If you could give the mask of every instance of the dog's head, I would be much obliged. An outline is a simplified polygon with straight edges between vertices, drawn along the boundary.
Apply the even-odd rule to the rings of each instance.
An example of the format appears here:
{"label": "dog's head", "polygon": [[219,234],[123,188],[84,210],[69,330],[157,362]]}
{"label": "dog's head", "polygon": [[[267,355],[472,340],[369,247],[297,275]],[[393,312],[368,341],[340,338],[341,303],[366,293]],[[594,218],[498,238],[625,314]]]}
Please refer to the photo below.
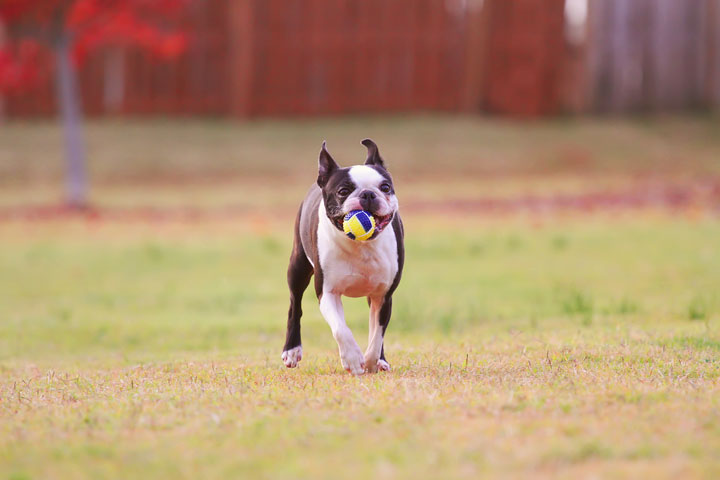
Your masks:
{"label": "dog's head", "polygon": [[342,231],[344,215],[354,210],[364,210],[372,214],[375,218],[376,230],[371,238],[376,238],[392,220],[398,208],[398,201],[396,197],[392,177],[386,169],[384,162],[379,153],[377,145],[371,139],[366,139],[361,142],[367,147],[367,158],[364,164],[345,168],[341,168],[330,155],[324,141],[319,157],[319,169],[317,183],[321,189],[327,216],[335,227]]}

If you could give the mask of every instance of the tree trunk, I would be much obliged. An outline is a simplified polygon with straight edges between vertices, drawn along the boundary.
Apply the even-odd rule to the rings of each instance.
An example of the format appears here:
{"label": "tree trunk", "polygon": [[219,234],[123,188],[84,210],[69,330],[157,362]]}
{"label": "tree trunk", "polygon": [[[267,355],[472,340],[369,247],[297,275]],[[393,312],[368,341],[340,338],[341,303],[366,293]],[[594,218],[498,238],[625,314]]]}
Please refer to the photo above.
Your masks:
{"label": "tree trunk", "polygon": [[67,35],[62,35],[55,46],[57,64],[56,75],[57,98],[59,105],[60,116],[63,126],[65,141],[66,173],[66,201],[70,207],[81,208],[87,206],[87,183],[85,142],[83,137],[81,105],[78,90],[76,70],[71,57],[71,42]]}

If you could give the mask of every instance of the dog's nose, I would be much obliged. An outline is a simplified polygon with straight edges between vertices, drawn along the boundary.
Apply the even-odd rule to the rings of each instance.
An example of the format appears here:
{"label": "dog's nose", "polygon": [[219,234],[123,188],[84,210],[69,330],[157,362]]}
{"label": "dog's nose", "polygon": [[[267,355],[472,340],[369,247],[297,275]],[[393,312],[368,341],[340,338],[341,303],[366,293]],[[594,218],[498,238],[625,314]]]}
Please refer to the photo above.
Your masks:
{"label": "dog's nose", "polygon": [[373,191],[369,190],[365,190],[360,192],[359,197],[361,206],[363,210],[370,211],[373,205],[373,201],[376,199],[376,195]]}
{"label": "dog's nose", "polygon": [[359,196],[361,200],[370,201],[374,200],[376,198],[376,194],[372,191],[368,190],[365,190],[361,192]]}

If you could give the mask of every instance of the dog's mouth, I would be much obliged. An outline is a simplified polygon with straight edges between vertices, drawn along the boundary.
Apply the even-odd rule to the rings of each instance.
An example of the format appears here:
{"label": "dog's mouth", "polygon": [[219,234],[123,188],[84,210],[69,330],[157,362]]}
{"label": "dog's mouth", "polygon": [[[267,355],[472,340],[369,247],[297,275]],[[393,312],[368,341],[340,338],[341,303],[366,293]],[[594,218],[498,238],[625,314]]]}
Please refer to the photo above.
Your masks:
{"label": "dog's mouth", "polygon": [[[385,227],[390,224],[394,216],[394,212],[390,213],[390,214],[382,216],[375,214],[371,214],[375,221],[375,231],[370,238],[371,239],[375,238],[378,234],[382,232]],[[343,231],[343,224],[344,218],[346,214],[344,213],[340,215],[333,218],[333,222],[339,230]]]}
{"label": "dog's mouth", "polygon": [[392,219],[394,214],[392,213],[384,216],[380,216],[372,214],[374,218],[375,222],[375,227],[376,233],[380,232],[390,223]]}

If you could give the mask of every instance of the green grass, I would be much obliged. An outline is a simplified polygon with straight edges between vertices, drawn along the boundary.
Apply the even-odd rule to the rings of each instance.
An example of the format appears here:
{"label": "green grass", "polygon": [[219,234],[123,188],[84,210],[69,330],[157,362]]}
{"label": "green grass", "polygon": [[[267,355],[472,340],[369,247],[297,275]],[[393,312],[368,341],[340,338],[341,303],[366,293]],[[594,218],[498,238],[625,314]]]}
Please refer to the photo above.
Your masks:
{"label": "green grass", "polygon": [[[391,373],[353,379],[341,369],[331,336],[310,293],[305,299],[304,336],[305,357],[298,370],[285,370],[280,361],[287,296],[284,280],[289,225],[274,225],[262,234],[231,226],[206,225],[23,224],[5,225],[0,258],[0,472],[8,478],[213,477],[330,478],[347,468],[356,476],[474,477],[481,474],[567,476],[591,474],[667,476],[669,471],[699,477],[718,474],[720,360],[716,287],[720,282],[720,224],[656,218],[611,224],[604,220],[558,222],[533,230],[500,222],[457,231],[450,223],[436,233],[411,216],[408,220],[408,266],[388,334],[387,353],[394,369]],[[362,346],[365,342],[367,312],[363,300],[346,301],[348,320]],[[704,322],[688,319],[687,308],[703,297]],[[557,250],[557,236],[564,237],[567,246]]]}
{"label": "green grass", "polygon": [[[662,181],[716,178],[720,151],[716,124],[710,119],[666,119],[646,122],[560,121],[538,124],[516,124],[466,118],[397,119],[295,122],[94,123],[89,130],[95,203],[102,206],[201,206],[211,211],[232,204],[250,209],[201,220],[76,218],[0,220],[0,479],[195,478],[717,478],[720,474],[720,224],[711,204],[685,210],[517,211],[484,214],[451,208],[455,200],[627,189],[650,171]],[[288,298],[285,276],[294,210],[311,177],[319,140],[326,137],[342,161],[363,153],[356,141],[367,135],[376,137],[395,172],[407,229],[407,263],[385,345],[392,372],[353,378],[341,368],[335,344],[310,290],[304,301],[303,333],[304,357],[298,369],[287,370],[280,360]],[[0,206],[11,207],[58,201],[58,131],[49,125],[14,124],[0,128]],[[367,305],[363,299],[347,299],[345,315],[361,346],[366,345]],[[416,206],[424,201],[440,205],[431,215]]]}
{"label": "green grass", "polygon": [[[214,350],[231,352],[244,343],[279,337],[286,312],[286,288],[284,277],[291,237],[288,233],[292,221],[289,217],[287,225],[274,227],[262,234],[232,228],[224,234],[214,225],[205,233],[181,226],[125,228],[121,236],[114,225],[79,227],[59,238],[48,225],[5,227],[4,247],[0,253],[0,316],[0,360],[113,352],[132,355]],[[660,327],[674,323],[703,326],[698,320],[714,321],[719,313],[716,285],[720,284],[720,258],[716,246],[720,236],[720,226],[714,222],[651,220],[618,223],[611,228],[605,220],[555,224],[534,230],[498,225],[457,230],[458,225],[446,224],[437,235],[412,217],[408,218],[407,271],[395,301],[392,331],[399,334],[459,336],[478,328],[496,331],[532,326],[538,331],[561,324],[566,328],[583,327],[594,321],[602,325],[627,324]],[[311,291],[305,299],[306,325],[311,337],[328,336]],[[366,328],[364,300],[347,299],[350,320],[355,328]],[[568,245],[558,252],[553,241],[561,231]],[[683,255],[671,255],[680,247]]]}

